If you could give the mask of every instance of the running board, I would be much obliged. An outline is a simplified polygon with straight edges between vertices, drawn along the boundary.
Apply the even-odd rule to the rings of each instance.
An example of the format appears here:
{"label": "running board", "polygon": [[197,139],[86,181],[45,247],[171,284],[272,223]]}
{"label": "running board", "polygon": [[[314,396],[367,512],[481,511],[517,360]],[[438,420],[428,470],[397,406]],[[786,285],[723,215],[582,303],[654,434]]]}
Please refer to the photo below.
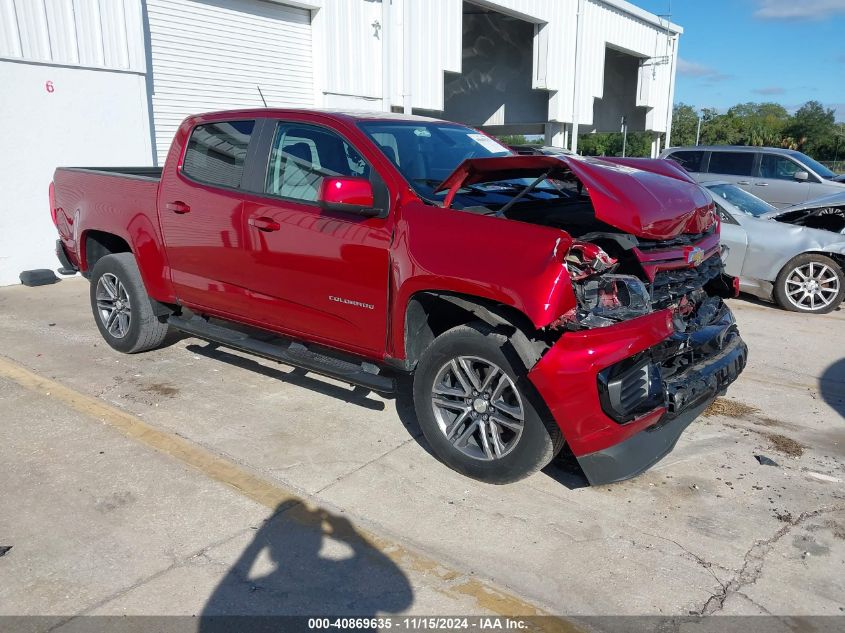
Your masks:
{"label": "running board", "polygon": [[195,337],[329,377],[340,380],[381,393],[393,393],[395,389],[395,382],[392,378],[380,375],[378,366],[368,362],[356,363],[314,352],[301,343],[292,342],[287,345],[277,345],[254,338],[243,332],[211,323],[200,317],[184,318],[176,316],[170,316],[167,323],[173,328]]}

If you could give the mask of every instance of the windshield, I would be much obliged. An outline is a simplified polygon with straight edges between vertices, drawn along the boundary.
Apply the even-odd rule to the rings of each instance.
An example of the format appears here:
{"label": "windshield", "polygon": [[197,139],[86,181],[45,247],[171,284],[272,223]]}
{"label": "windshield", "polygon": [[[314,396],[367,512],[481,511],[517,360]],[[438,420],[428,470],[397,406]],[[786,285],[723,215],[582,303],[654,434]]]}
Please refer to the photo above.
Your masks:
{"label": "windshield", "polygon": [[432,199],[439,197],[433,191],[464,159],[506,156],[512,155],[511,151],[494,139],[468,127],[441,122],[389,121],[366,121],[358,124],[395,165],[416,191],[425,198]]}
{"label": "windshield", "polygon": [[831,179],[836,177],[836,174],[826,167],[808,156],[800,152],[792,151],[790,155],[804,165],[812,170],[824,179]]}
{"label": "windshield", "polygon": [[732,184],[721,184],[717,185],[708,185],[707,188],[714,196],[718,196],[728,201],[745,213],[757,217],[770,212],[778,210],[774,206]]}

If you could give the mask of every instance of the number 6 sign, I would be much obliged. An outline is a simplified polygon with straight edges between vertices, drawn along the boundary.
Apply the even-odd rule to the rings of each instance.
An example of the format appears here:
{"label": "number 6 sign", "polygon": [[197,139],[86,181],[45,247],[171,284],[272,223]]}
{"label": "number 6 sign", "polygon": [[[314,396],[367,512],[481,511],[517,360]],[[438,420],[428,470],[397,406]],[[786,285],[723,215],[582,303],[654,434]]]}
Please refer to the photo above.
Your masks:
{"label": "number 6 sign", "polygon": [[54,86],[53,82],[48,80],[45,85],[46,91],[49,93],[53,93],[55,89]]}

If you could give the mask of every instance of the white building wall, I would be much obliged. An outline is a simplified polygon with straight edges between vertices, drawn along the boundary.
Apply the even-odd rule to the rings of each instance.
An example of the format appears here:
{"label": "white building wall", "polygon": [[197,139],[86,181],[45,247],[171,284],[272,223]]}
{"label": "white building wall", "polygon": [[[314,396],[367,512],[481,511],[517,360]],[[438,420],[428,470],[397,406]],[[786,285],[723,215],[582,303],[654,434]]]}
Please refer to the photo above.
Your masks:
{"label": "white building wall", "polygon": [[583,48],[579,55],[582,66],[579,83],[575,86],[577,122],[581,125],[592,125],[594,99],[602,97],[605,50],[608,45],[630,54],[644,58],[646,64],[641,71],[638,92],[642,97],[639,104],[649,108],[646,117],[646,128],[658,132],[665,132],[667,128],[667,109],[670,105],[669,100],[670,75],[674,70],[674,64],[671,59],[659,64],[667,49],[667,36],[665,22],[662,29],[629,12],[599,0],[589,0],[585,3],[584,22],[581,43]]}
{"label": "white building wall", "polygon": [[0,0],[0,113],[0,125],[4,131],[4,150],[0,155],[0,277],[0,285],[16,283],[21,270],[58,267],[53,250],[57,234],[49,216],[48,187],[57,165],[152,165],[152,145],[146,88],[145,63],[140,0]]}
{"label": "white building wall", "polygon": [[66,65],[145,72],[145,53],[140,0],[0,0],[0,58],[20,59]]}
{"label": "white building wall", "polygon": [[[680,28],[623,0],[473,0],[475,4],[532,22],[536,25],[533,86],[550,91],[548,120],[588,126],[592,125],[594,99],[602,97],[605,48],[610,46],[642,58],[645,63],[639,77],[638,104],[647,108],[646,127],[656,132],[665,132],[671,109],[671,79],[675,72],[677,50],[676,41]],[[444,72],[461,73],[463,0],[391,0],[386,21],[383,3],[366,0],[324,0],[325,36],[333,49],[327,53],[324,94],[328,95],[325,106],[380,108],[384,92],[382,79],[383,61],[382,46],[389,46],[390,106],[401,106],[406,89],[405,75],[406,55],[410,56],[410,82],[411,102],[414,109],[442,111],[444,107]],[[411,28],[408,43],[403,25],[409,15]],[[379,37],[374,37],[372,23],[380,23]],[[581,24],[581,50],[577,50],[579,20]],[[668,63],[654,63],[668,53]]]}
{"label": "white building wall", "polygon": [[[16,87],[0,94],[0,126],[4,131],[4,151],[0,153],[0,255],[0,285],[18,283],[19,272],[30,269],[59,267],[54,252],[57,233],[50,217],[48,190],[55,168],[59,166],[96,166],[151,165],[152,153],[146,94],[145,76],[135,73],[73,68],[18,62],[0,61],[0,85]],[[46,86],[49,80],[54,91],[48,93]]]}

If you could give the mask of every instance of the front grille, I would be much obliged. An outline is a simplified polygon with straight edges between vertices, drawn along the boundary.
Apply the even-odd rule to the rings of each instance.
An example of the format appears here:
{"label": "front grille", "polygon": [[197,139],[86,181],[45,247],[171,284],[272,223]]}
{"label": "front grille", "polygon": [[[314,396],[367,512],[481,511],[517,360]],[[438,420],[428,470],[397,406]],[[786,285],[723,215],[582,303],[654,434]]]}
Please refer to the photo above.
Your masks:
{"label": "front grille", "polygon": [[665,240],[648,240],[638,239],[637,247],[642,251],[656,251],[663,250],[696,244],[705,238],[713,234],[717,228],[715,223],[705,231],[697,234],[684,234]]}
{"label": "front grille", "polygon": [[704,287],[707,283],[720,275],[723,269],[723,264],[720,256],[717,252],[697,267],[661,271],[657,272],[651,285],[652,302],[656,310],[665,307],[691,292]]}

